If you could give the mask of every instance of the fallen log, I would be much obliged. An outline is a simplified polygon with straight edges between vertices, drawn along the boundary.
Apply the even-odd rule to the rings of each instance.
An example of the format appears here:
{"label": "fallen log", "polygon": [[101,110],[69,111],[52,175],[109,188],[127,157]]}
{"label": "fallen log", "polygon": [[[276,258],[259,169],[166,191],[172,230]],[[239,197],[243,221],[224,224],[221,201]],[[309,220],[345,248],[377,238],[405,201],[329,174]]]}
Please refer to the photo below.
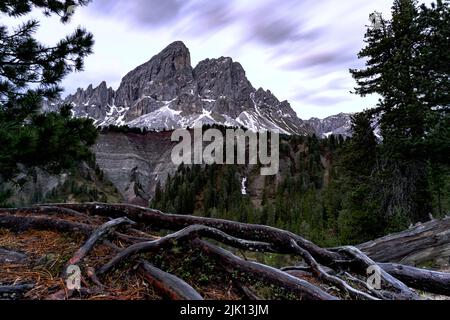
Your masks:
{"label": "fallen log", "polygon": [[188,284],[179,278],[173,275],[163,271],[157,268],[146,262],[141,262],[138,267],[139,272],[153,287],[157,292],[163,296],[172,300],[203,300],[203,297],[194,289]]}
{"label": "fallen log", "polygon": [[418,225],[411,229],[398,233],[389,235],[357,246],[363,252],[377,262],[382,262],[399,263],[411,265],[417,265],[431,260],[449,258],[450,256],[450,218],[446,218],[441,220],[435,220],[422,224]]}
{"label": "fallen log", "polygon": [[450,273],[446,273],[416,268],[414,267],[402,265],[386,263],[378,264],[383,270],[413,288],[427,292],[432,293],[450,296]]}
{"label": "fallen log", "polygon": [[0,228],[5,228],[15,232],[22,232],[30,230],[55,230],[61,232],[65,232],[80,233],[85,235],[89,235],[93,229],[90,225],[65,220],[52,217],[52,218],[47,217],[43,216],[19,216],[7,214],[2,213],[4,214],[0,214]]}

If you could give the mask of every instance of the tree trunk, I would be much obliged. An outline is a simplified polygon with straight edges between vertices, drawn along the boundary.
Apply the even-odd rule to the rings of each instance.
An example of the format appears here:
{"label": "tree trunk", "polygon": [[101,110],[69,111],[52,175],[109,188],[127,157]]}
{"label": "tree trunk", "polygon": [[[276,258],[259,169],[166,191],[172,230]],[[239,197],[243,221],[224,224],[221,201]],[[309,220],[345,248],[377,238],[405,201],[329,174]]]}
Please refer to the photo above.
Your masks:
{"label": "tree trunk", "polygon": [[434,220],[417,226],[409,230],[391,235],[359,245],[358,248],[374,260],[378,262],[384,262],[399,263],[411,265],[416,265],[436,259],[445,259],[450,257],[450,217],[442,220]]}

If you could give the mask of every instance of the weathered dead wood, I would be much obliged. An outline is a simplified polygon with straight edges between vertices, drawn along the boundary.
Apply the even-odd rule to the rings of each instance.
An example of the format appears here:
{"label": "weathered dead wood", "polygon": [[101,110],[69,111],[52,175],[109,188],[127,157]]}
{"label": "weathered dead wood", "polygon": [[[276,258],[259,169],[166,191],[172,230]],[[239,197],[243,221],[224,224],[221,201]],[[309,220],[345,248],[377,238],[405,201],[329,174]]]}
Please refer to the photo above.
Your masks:
{"label": "weathered dead wood", "polygon": [[[44,214],[65,215],[69,215],[77,217],[84,220],[89,219],[89,216],[86,215],[82,213],[72,209],[59,207],[55,206],[45,205],[38,205],[34,207],[39,210],[36,211],[31,214],[36,214],[40,213]],[[18,209],[19,211],[24,209]]]}
{"label": "weathered dead wood", "polygon": [[280,268],[280,270],[285,272],[292,271],[299,271],[304,272],[311,273],[311,267],[309,266],[286,266],[288,267],[284,267]]}
{"label": "weathered dead wood", "polygon": [[103,240],[102,243],[106,246],[107,246],[113,250],[113,251],[118,252],[122,251],[123,249],[118,246],[110,241],[108,240]]}
{"label": "weathered dead wood", "polygon": [[221,266],[225,268],[229,272],[241,272],[263,282],[275,285],[297,295],[299,298],[307,300],[338,300],[338,298],[303,280],[294,277],[277,269],[255,262],[247,261],[236,256],[230,252],[202,240],[196,239],[191,242],[193,247],[200,249],[209,257],[214,259],[219,262]]}
{"label": "weathered dead wood", "polygon": [[328,266],[334,264],[342,258],[339,254],[322,248],[296,234],[283,230],[266,226],[248,224],[218,219],[182,215],[166,214],[159,211],[137,206],[122,204],[116,204],[89,203],[85,204],[52,204],[55,206],[67,208],[87,213],[93,215],[113,217],[119,217],[126,216],[139,223],[143,223],[156,229],[163,229],[176,231],[192,225],[201,225],[214,228],[222,231],[229,235],[234,237],[272,244],[274,250],[279,252],[288,254],[292,253],[291,239],[295,240],[298,245],[306,250],[320,263]]}
{"label": "weathered dead wood", "polygon": [[[292,271],[310,273],[308,274],[312,274],[312,268],[309,266],[288,266],[280,268],[281,271],[288,272]],[[332,269],[325,266],[321,266],[322,269],[326,272],[331,275],[336,275],[336,271]]]}
{"label": "weathered dead wood", "polygon": [[347,272],[343,273],[347,279],[352,282],[360,286],[361,287],[365,288],[374,296],[384,301],[387,297],[390,300],[394,299],[394,295],[384,291],[375,289],[370,287],[367,283],[367,281],[363,281],[359,279]]}
{"label": "weathered dead wood", "polygon": [[241,284],[236,281],[233,281],[232,283],[235,288],[248,300],[251,301],[258,301],[263,300],[258,296],[251,290],[247,287]]}
{"label": "weathered dead wood", "polygon": [[33,229],[34,230],[55,230],[59,232],[78,233],[89,235],[93,229],[90,225],[65,220],[52,217],[52,218],[47,217],[43,216],[19,216],[7,214],[2,213],[4,214],[0,214],[0,228],[5,228],[15,232],[22,232]]}
{"label": "weathered dead wood", "polygon": [[[306,299],[316,299],[320,300],[327,299],[336,299],[332,296],[307,282],[293,277],[277,269],[253,262],[247,261],[237,257],[225,250],[214,247],[209,247],[205,244],[201,249],[209,254],[208,248],[214,253],[216,258],[220,257],[221,263],[226,263],[227,269],[231,272],[235,270],[245,272],[257,278],[277,285]],[[120,253],[98,271],[99,275],[105,274],[126,258],[134,254],[142,252],[155,252],[164,248],[168,248],[180,243],[191,243],[202,236],[225,242],[234,246],[239,246],[246,249],[253,248],[260,246],[267,247],[267,244],[254,242],[249,242],[226,235],[222,232],[212,228],[194,225],[155,241],[143,243],[139,243],[129,247]]]}
{"label": "weathered dead wood", "polygon": [[15,264],[19,264],[26,263],[28,259],[27,255],[24,254],[19,252],[13,251],[8,250],[0,248],[0,264],[11,263]]}
{"label": "weathered dead wood", "polygon": [[141,262],[138,267],[139,272],[153,287],[159,294],[171,300],[203,300],[203,297],[194,289],[188,284],[179,278],[173,275],[163,271],[155,267],[150,264],[145,262]]}
{"label": "weathered dead wood", "polygon": [[129,228],[128,231],[139,235],[139,237],[137,238],[147,239],[147,241],[150,240],[156,240],[157,237],[154,236],[140,230],[133,228]]}
{"label": "weathered dead wood", "polygon": [[122,240],[129,243],[144,242],[153,241],[159,239],[156,237],[140,237],[128,235],[118,232],[116,232],[115,235],[118,239]]}
{"label": "weathered dead wood", "polygon": [[378,264],[383,270],[413,288],[432,293],[450,296],[450,273],[439,272],[402,265],[386,263]]}
{"label": "weathered dead wood", "polygon": [[285,271],[281,270],[284,272],[288,273],[288,274],[301,279],[307,278],[311,278],[315,276],[310,272],[299,270],[287,270]]}
{"label": "weathered dead wood", "polygon": [[[89,236],[93,230],[91,226],[51,217],[33,216],[33,213],[37,215],[53,215],[61,209],[61,213],[74,215],[81,214],[118,218],[125,216],[147,227],[156,230],[171,230],[179,232],[160,239],[149,241],[140,230],[137,237],[115,234],[120,238],[132,243],[145,240],[145,242],[133,245],[122,251],[99,271],[99,276],[114,267],[122,260],[136,253],[143,252],[153,252],[162,248],[171,247],[180,243],[185,244],[199,241],[203,237],[215,240],[242,250],[261,251],[300,255],[316,267],[311,268],[315,275],[326,282],[345,288],[354,297],[362,298],[360,291],[350,286],[341,276],[343,272],[351,270],[360,277],[366,275],[367,268],[385,259],[370,259],[365,253],[372,257],[389,257],[395,261],[395,256],[405,262],[428,261],[430,257],[445,256],[449,250],[448,246],[450,242],[449,219],[434,221],[404,232],[379,239],[359,246],[364,252],[352,247],[329,249],[322,248],[293,233],[271,227],[214,219],[190,216],[165,214],[158,211],[136,206],[92,203],[90,204],[55,204],[26,209],[0,210],[0,227],[6,227],[14,231],[23,231],[30,229],[56,230],[62,232],[78,232]],[[368,296],[389,299],[419,299],[418,295],[407,286],[424,288],[431,285],[425,283],[428,277],[425,273],[416,282],[404,274],[396,276],[382,269],[383,291],[369,291]],[[444,284],[438,283],[435,287],[439,288]],[[22,213],[28,216],[15,216]],[[432,280],[437,282],[438,278]],[[285,272],[279,271],[288,276]]]}
{"label": "weathered dead wood", "polygon": [[96,274],[96,272],[94,268],[93,267],[90,267],[86,268],[86,273],[89,279],[100,288],[104,288],[105,286],[98,278]]}
{"label": "weathered dead wood", "polygon": [[[127,218],[118,218],[108,222],[104,224],[94,231],[87,241],[78,250],[67,263],[66,267],[72,265],[78,265],[89,253],[93,248],[98,241],[101,240],[109,234],[113,232],[116,228],[122,225],[129,224],[134,224],[134,222]],[[64,277],[66,268],[65,268],[62,277]]]}
{"label": "weathered dead wood", "polygon": [[[407,286],[402,282],[391,275],[379,267],[380,276],[382,281],[382,287],[383,291],[390,292],[389,297],[385,297],[386,299],[407,300],[420,300],[419,296]],[[353,263],[349,267],[354,271],[360,274],[368,273],[366,272],[370,267],[377,266],[377,263],[364,254],[356,247],[347,246],[338,249],[339,252],[346,254],[353,259]],[[393,296],[390,294],[393,293]]]}
{"label": "weathered dead wood", "polygon": [[415,265],[432,260],[442,258],[450,258],[450,218],[440,220],[436,220],[421,224],[409,230],[394,234],[359,245],[358,248],[374,260],[378,262],[382,262],[399,263],[411,265]]}
{"label": "weathered dead wood", "polygon": [[200,237],[205,237],[222,242],[223,243],[241,249],[256,251],[268,251],[272,252],[273,250],[269,244],[260,242],[248,241],[232,237],[219,230],[204,226],[194,225],[154,241],[138,243],[129,247],[121,252],[115,257],[96,272],[100,275],[104,274],[109,271],[122,261],[131,255],[143,252],[154,252],[163,248],[171,247],[178,242],[182,243]]}
{"label": "weathered dead wood", "polygon": [[294,249],[304,260],[311,268],[312,272],[321,280],[328,283],[333,285],[346,292],[353,298],[360,300],[378,300],[378,299],[369,294],[353,288],[343,280],[335,276],[328,274],[326,270],[319,265],[309,252],[305,250],[296,244],[294,240],[292,240],[292,245]]}

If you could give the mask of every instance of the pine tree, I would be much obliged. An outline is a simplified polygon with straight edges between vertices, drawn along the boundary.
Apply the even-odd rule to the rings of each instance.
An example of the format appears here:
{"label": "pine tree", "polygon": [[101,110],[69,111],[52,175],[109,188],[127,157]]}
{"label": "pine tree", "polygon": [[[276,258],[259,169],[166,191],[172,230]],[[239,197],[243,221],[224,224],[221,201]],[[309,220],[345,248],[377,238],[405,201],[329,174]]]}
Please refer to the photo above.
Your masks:
{"label": "pine tree", "polygon": [[367,112],[355,114],[352,118],[352,138],[346,142],[340,154],[340,163],[342,175],[339,181],[340,190],[345,194],[345,198],[343,202],[343,207],[338,216],[338,225],[340,240],[344,243],[360,243],[380,236],[384,227],[384,213],[380,210],[381,204],[377,187],[378,183],[378,179],[374,173],[377,161],[377,140],[374,134],[372,126],[371,115]]}
{"label": "pine tree", "polygon": [[392,10],[392,20],[381,19],[379,24],[370,28],[366,35],[367,46],[360,52],[359,57],[367,59],[367,68],[360,70],[350,70],[357,83],[356,93],[363,95],[375,93],[381,96],[380,102],[373,113],[379,117],[383,140],[382,146],[384,175],[393,178],[385,180],[386,188],[394,191],[384,196],[383,205],[390,214],[401,212],[408,214],[412,220],[426,220],[431,210],[432,197],[429,188],[429,162],[435,160],[438,147],[433,138],[436,128],[442,128],[439,123],[448,121],[448,90],[441,93],[443,89],[448,89],[449,78],[448,67],[450,61],[448,53],[442,53],[438,41],[444,41],[444,47],[448,47],[448,31],[450,20],[441,20],[448,15],[448,3],[439,2],[438,6],[427,7],[423,6],[419,8],[415,0],[395,0]]}
{"label": "pine tree", "polygon": [[352,138],[350,139],[342,150],[341,155],[341,164],[347,176],[356,178],[361,177],[366,177],[370,176],[375,167],[377,154],[377,147],[378,143],[372,127],[371,115],[367,112],[362,112],[352,116],[352,127],[351,125]]}
{"label": "pine tree", "polygon": [[[84,58],[92,52],[93,36],[84,29],[78,28],[74,33],[59,41],[55,46],[49,47],[40,43],[33,37],[39,27],[39,21],[31,20],[14,29],[0,24],[0,178],[7,180],[13,177],[17,172],[19,163],[26,167],[38,166],[56,172],[64,168],[73,167],[77,161],[93,159],[88,147],[94,143],[97,134],[91,120],[71,119],[70,108],[64,107],[59,114],[41,114],[40,110],[44,99],[55,99],[62,90],[59,85],[62,79],[71,72],[82,70]],[[85,5],[90,1],[84,0],[49,1],[27,0],[5,0],[0,2],[0,14],[12,17],[19,17],[31,12],[34,8],[43,10],[46,15],[60,15],[62,23],[68,23],[75,5]]]}

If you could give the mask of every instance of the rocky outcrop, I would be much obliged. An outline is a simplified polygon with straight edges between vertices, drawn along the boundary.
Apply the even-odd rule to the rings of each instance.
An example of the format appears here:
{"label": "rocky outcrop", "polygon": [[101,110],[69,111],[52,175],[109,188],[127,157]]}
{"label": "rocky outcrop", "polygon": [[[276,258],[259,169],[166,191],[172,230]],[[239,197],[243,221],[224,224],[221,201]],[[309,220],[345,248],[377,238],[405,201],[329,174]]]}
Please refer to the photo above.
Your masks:
{"label": "rocky outcrop", "polygon": [[194,88],[193,81],[193,71],[191,65],[190,53],[183,43],[179,42],[175,42],[154,57],[148,62],[138,67],[129,73],[124,77],[116,94],[116,105],[128,109],[124,121],[131,121],[146,114],[148,114],[162,107],[166,101],[171,101],[191,92]]}
{"label": "rocky outcrop", "polygon": [[341,135],[345,137],[351,136],[351,118],[352,114],[340,113],[340,114],[328,117],[324,119],[312,118],[306,122],[309,126],[313,128],[316,135],[321,138],[327,137],[331,135]]}
{"label": "rocky outcrop", "polygon": [[110,110],[114,103],[115,92],[112,88],[108,88],[106,82],[102,82],[99,86],[95,88],[91,85],[85,90],[79,88],[76,93],[68,96],[64,102],[73,105],[73,115],[76,117],[89,117],[95,119],[97,123],[102,119],[103,119],[107,116],[107,112]]}
{"label": "rocky outcrop", "polygon": [[173,146],[170,132],[139,134],[107,132],[100,135],[96,144],[93,150],[96,155],[97,163],[104,173],[106,178],[113,183],[123,197],[125,202],[140,205],[148,205],[148,201],[153,195],[158,182],[160,182],[163,186],[169,174],[174,174],[178,167],[171,162],[171,154]]}
{"label": "rocky outcrop", "polygon": [[[328,117],[323,119],[313,118],[309,120],[305,121],[314,131],[315,135],[320,138],[326,138],[332,135],[338,136],[340,135],[347,138],[352,136],[352,118],[353,114],[349,113],[340,113],[340,114]],[[379,117],[374,117],[371,122],[374,134],[379,141],[383,141],[381,130]]]}
{"label": "rocky outcrop", "polygon": [[97,126],[120,125],[158,130],[167,130],[190,127],[197,127],[201,124],[217,124],[236,127],[244,127],[257,131],[275,131],[286,134],[296,134],[305,135],[314,133],[309,126],[299,119],[287,101],[280,102],[271,92],[262,89],[256,90],[248,80],[244,68],[230,58],[206,59],[193,68],[189,51],[182,42],[174,42],[150,60],[127,74],[123,79],[117,91],[107,87],[105,81],[96,88],[89,86],[86,90],[80,89],[74,94],[67,97],[63,102],[72,104],[74,116],[93,118]]}
{"label": "rocky outcrop", "polygon": [[63,173],[59,175],[51,174],[39,168],[27,169],[20,165],[19,164],[20,172],[14,179],[13,182],[5,182],[0,179],[0,194],[7,191],[10,195],[5,204],[17,206],[24,206],[43,201],[48,194],[58,187],[64,184],[68,177],[67,173]]}

